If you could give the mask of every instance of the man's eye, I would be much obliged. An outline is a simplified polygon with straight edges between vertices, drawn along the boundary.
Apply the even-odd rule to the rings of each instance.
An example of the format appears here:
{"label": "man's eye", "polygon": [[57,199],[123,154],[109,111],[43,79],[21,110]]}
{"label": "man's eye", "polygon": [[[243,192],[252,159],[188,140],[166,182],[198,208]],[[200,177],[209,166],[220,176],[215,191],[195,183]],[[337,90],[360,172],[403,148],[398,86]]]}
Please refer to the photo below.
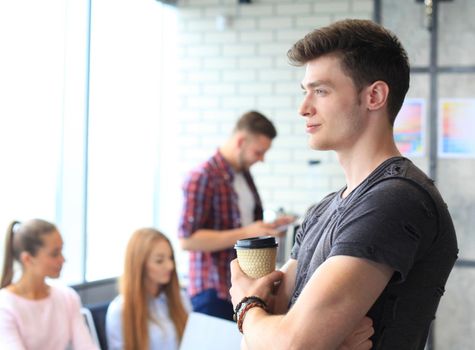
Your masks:
{"label": "man's eye", "polygon": [[59,256],[61,253],[60,251],[54,251],[50,253],[50,256],[55,258]]}

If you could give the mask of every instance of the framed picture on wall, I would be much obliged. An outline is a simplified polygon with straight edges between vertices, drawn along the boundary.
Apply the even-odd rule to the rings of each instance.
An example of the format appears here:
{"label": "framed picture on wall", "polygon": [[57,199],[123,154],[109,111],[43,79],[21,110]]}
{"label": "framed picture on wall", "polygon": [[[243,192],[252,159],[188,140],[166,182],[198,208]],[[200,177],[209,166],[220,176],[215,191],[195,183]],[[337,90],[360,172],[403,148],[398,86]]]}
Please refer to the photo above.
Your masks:
{"label": "framed picture on wall", "polygon": [[425,155],[425,119],[426,111],[425,100],[421,98],[406,98],[402,107],[396,118],[394,126],[394,136],[396,144],[399,150],[404,156],[411,157],[420,157]]}
{"label": "framed picture on wall", "polygon": [[471,98],[447,98],[440,100],[438,113],[439,121],[438,149],[439,157],[454,158],[475,158],[475,99]]}

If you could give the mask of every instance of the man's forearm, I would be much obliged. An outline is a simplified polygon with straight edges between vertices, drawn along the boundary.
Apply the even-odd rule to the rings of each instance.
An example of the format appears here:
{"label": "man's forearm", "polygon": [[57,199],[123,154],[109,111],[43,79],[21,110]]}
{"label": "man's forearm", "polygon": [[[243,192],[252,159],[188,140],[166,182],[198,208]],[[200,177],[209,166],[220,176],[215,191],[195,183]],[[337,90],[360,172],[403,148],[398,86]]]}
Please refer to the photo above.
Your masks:
{"label": "man's forearm", "polygon": [[345,327],[338,327],[338,322],[334,322],[334,310],[327,308],[320,316],[317,322],[313,322],[313,330],[310,335],[301,325],[301,317],[295,318],[296,315],[270,315],[261,308],[255,307],[247,312],[244,319],[243,326],[244,341],[248,348],[255,350],[289,350],[287,349],[302,350],[312,349],[315,350],[332,350],[340,349],[340,345],[348,334],[346,334]]}
{"label": "man's forearm", "polygon": [[[308,349],[321,350],[338,349],[357,327],[386,286],[394,271],[388,266],[364,259],[347,256],[335,256],[330,258],[315,271],[307,284],[300,294],[297,301],[285,315],[270,315],[256,306],[243,315],[242,326],[245,340],[249,348],[256,349]],[[231,267],[233,285],[230,291],[235,305],[244,296],[255,295],[266,298],[273,284],[279,279],[275,272],[255,281],[247,279],[240,269],[238,264],[232,262]]]}
{"label": "man's forearm", "polygon": [[314,332],[311,334],[306,333],[300,325],[301,318],[295,318],[296,315],[270,315],[262,309],[258,307],[254,307],[246,313],[243,324],[243,328],[244,340],[248,348],[255,350],[286,350],[290,349],[301,350],[313,349],[314,350],[323,350],[338,349],[345,337],[341,331],[328,326],[333,323],[330,316],[333,311],[329,312],[324,312],[322,316],[318,321],[314,323]]}
{"label": "man's forearm", "polygon": [[249,349],[257,350],[261,349],[266,350],[270,349],[277,350],[290,348],[285,336],[286,332],[284,330],[280,330],[280,325],[283,319],[284,315],[270,315],[260,308],[256,307],[248,311],[245,316],[245,321],[243,324],[243,335],[244,333],[243,341]]}
{"label": "man's forearm", "polygon": [[182,249],[190,251],[196,251],[213,252],[231,248],[233,247],[237,240],[241,239],[246,237],[246,229],[242,227],[240,228],[220,231],[216,230],[202,229],[196,231],[189,237],[180,239],[180,242]]}

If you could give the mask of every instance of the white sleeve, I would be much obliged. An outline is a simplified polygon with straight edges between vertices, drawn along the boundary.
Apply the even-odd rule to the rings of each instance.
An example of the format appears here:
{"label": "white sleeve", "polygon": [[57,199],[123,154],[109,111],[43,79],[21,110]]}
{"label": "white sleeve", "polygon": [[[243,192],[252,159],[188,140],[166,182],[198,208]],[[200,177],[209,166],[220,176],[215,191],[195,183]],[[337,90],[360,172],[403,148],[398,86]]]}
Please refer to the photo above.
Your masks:
{"label": "white sleeve", "polygon": [[119,295],[111,302],[108,308],[106,316],[106,330],[108,349],[111,350],[123,350],[122,321],[122,299]]}
{"label": "white sleeve", "polygon": [[70,304],[71,308],[70,312],[71,324],[71,331],[73,350],[98,350],[99,348],[97,344],[93,340],[89,330],[80,311],[81,305],[79,297],[73,290],[71,290],[70,299]]}
{"label": "white sleeve", "polygon": [[13,311],[0,305],[0,330],[1,348],[12,350],[26,350],[18,330],[18,325],[16,324],[14,315],[12,313]]}

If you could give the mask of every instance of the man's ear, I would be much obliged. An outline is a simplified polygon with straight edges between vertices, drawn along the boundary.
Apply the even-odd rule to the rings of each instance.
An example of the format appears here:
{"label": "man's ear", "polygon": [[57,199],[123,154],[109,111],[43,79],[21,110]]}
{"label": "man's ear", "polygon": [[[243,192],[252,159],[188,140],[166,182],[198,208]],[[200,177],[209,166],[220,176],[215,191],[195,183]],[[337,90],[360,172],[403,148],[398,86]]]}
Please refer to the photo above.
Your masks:
{"label": "man's ear", "polygon": [[366,100],[368,109],[372,111],[377,110],[382,108],[386,105],[388,97],[389,91],[389,86],[383,81],[378,80],[373,83],[366,88]]}
{"label": "man's ear", "polygon": [[244,132],[240,132],[236,134],[236,145],[239,147],[237,148],[241,148],[246,141],[247,140],[247,136]]}

